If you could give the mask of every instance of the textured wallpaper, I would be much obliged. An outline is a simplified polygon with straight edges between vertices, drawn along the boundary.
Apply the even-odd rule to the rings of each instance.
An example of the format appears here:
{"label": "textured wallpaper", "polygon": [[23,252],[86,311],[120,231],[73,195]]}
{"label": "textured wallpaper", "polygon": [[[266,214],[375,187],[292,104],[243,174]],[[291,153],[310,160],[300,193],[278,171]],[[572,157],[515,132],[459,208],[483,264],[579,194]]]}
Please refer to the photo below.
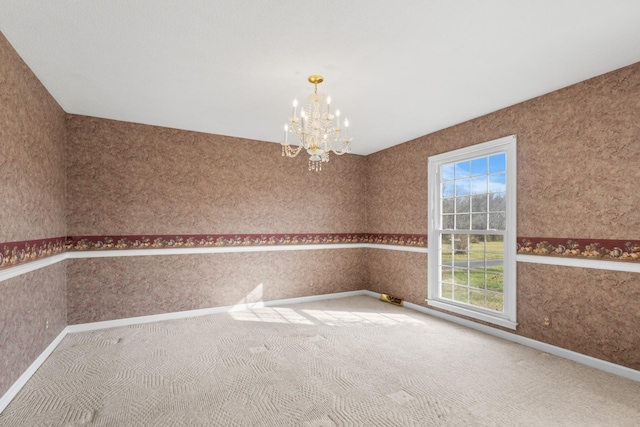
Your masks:
{"label": "textured wallpaper", "polygon": [[66,272],[63,262],[52,266],[0,282],[0,397],[4,394],[8,389],[66,326]]}
{"label": "textured wallpaper", "polygon": [[152,256],[79,259],[68,260],[68,324],[74,324],[213,307],[364,289],[364,260],[361,249],[340,249],[336,250],[302,250],[294,251]]}
{"label": "textured wallpaper", "polygon": [[[70,236],[98,236],[78,241],[77,246],[108,244],[105,236],[138,236],[143,245],[145,236],[163,235],[162,242],[197,236],[207,246],[207,235],[229,234],[227,240],[235,242],[234,234],[251,234],[261,242],[260,234],[363,233],[365,226],[365,158],[357,155],[333,156],[321,173],[308,172],[306,157],[291,159],[281,157],[280,145],[228,137],[78,116],[68,116],[67,170],[67,223]],[[351,290],[363,288],[363,262],[358,249],[341,250],[107,258],[69,261],[68,274],[69,291],[68,322],[72,324],[235,304],[249,298],[252,302]],[[113,245],[119,245],[122,238],[114,238]]]}
{"label": "textured wallpaper", "polygon": [[367,289],[379,293],[387,293],[417,304],[424,304],[427,294],[427,254],[423,253],[409,252],[375,249],[365,249],[365,255],[368,280]]}
{"label": "textured wallpaper", "polygon": [[[631,273],[524,263],[518,263],[518,306],[519,334],[571,350],[640,370],[640,330],[638,323],[640,316],[640,280],[638,273]],[[543,319],[546,315],[550,317],[550,325],[545,327]]]}
{"label": "textured wallpaper", "polygon": [[444,130],[367,156],[367,200],[369,233],[406,233],[427,234],[427,160],[429,156],[513,134],[518,135],[518,236],[640,240],[640,199],[638,195],[640,147],[640,62],[633,65]]}
{"label": "textured wallpaper", "polygon": [[[640,119],[640,63],[622,69],[371,155],[367,157],[367,217],[369,233],[427,233],[427,158],[432,155],[513,134],[518,137],[518,235],[559,240],[549,250],[570,250],[567,239],[608,240],[634,256],[636,247],[627,249],[623,242],[640,240]],[[640,370],[639,327],[640,287],[637,273],[630,273],[518,263],[518,334]],[[425,305],[427,285],[427,256],[422,254],[404,254],[390,251],[368,250],[369,289],[380,292],[389,292],[415,303]],[[528,249],[522,240],[522,253],[545,253],[549,245],[534,245]],[[551,315],[551,326],[543,327],[543,317]],[[584,252],[590,246],[582,244],[579,248]],[[595,253],[601,248],[592,245]]]}
{"label": "textured wallpaper", "polygon": [[65,114],[15,51],[4,36],[0,33],[0,184],[0,243],[65,236],[66,232],[64,212],[65,194],[64,145],[65,137]]}
{"label": "textured wallpaper", "polygon": [[282,158],[280,145],[250,140],[71,115],[68,120],[69,143],[67,147],[68,203],[67,219],[69,235],[189,234],[266,233],[344,233],[365,232],[365,158],[357,155],[333,156],[320,173],[307,171],[307,158],[302,153],[296,159]]}
{"label": "textured wallpaper", "polygon": [[[65,114],[18,55],[4,36],[0,35],[0,265],[14,257],[12,253],[7,257],[2,243],[53,238],[66,235],[65,218],[65,175],[64,160]],[[66,326],[66,279],[64,266],[56,265],[0,282],[0,397]]]}

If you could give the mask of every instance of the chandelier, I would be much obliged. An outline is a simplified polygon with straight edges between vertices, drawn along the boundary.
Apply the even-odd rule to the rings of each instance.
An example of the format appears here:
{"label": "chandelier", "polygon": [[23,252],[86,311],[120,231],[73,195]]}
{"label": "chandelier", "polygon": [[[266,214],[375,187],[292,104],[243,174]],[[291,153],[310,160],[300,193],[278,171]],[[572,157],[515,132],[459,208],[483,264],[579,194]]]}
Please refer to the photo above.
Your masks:
{"label": "chandelier", "polygon": [[[314,93],[307,96],[307,108],[301,107],[298,112],[298,100],[293,100],[293,116],[288,118],[288,122],[284,127],[285,136],[282,144],[282,156],[295,157],[304,148],[309,155],[308,170],[321,171],[323,162],[328,162],[330,152],[339,155],[351,152],[350,145],[352,138],[349,138],[348,131],[349,121],[345,118],[342,124],[344,129],[340,126],[340,110],[331,111],[331,98],[319,93],[317,89],[318,84],[323,83],[324,77],[317,75],[311,75],[307,80],[315,86]],[[294,134],[300,145],[288,143],[289,133]]]}

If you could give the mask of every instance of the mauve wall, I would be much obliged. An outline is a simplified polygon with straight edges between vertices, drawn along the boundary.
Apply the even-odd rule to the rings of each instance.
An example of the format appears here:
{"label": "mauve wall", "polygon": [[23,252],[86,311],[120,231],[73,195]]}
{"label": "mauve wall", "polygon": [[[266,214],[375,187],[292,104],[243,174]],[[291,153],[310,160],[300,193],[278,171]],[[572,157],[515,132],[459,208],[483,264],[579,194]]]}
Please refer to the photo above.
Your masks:
{"label": "mauve wall", "polygon": [[224,306],[363,289],[364,270],[363,249],[327,249],[267,252],[226,253],[79,259],[68,260],[69,288],[69,324],[73,324]]}
{"label": "mauve wall", "polygon": [[[334,156],[319,174],[307,171],[307,156],[291,159],[281,157],[280,145],[256,141],[71,115],[68,119],[67,170],[67,232],[72,236],[95,235],[102,236],[168,234],[352,233],[365,232],[365,158],[357,155]],[[360,249],[346,249],[339,251],[295,251],[255,254],[221,254],[73,260],[68,263],[69,296],[68,319],[70,324],[223,305],[236,304],[258,285],[264,283],[263,301],[364,288],[364,267],[359,257]]]}
{"label": "mauve wall", "polygon": [[[5,252],[5,243],[65,236],[66,232],[64,212],[65,202],[64,142],[65,138],[65,114],[18,55],[4,36],[0,33],[0,184],[0,251]],[[66,326],[66,289],[64,267],[58,265],[0,282],[0,397]]]}
{"label": "mauve wall", "polygon": [[[427,158],[432,155],[513,134],[518,137],[518,236],[527,237],[640,240],[640,119],[640,63],[639,63],[374,154],[367,157],[367,233],[427,233]],[[639,274],[518,263],[518,334],[640,370],[640,278]],[[425,305],[427,255],[368,250],[369,289],[380,292],[388,291],[415,303]],[[551,327],[542,327],[543,316],[551,316]]]}
{"label": "mauve wall", "polygon": [[68,120],[67,172],[68,184],[67,200],[68,206],[67,223],[69,235],[185,234],[282,233],[349,233],[364,232],[365,181],[365,158],[357,155],[333,156],[320,173],[307,171],[307,156],[303,153],[293,159],[281,157],[281,145],[250,140],[79,116],[70,116]]}

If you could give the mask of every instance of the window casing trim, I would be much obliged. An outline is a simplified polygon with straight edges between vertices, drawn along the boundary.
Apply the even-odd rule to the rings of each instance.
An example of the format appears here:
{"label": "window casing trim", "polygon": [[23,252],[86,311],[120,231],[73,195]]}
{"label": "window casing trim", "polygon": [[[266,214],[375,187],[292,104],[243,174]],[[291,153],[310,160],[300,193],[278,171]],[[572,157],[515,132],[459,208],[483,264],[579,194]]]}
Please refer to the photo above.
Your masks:
{"label": "window casing trim", "polygon": [[[501,138],[429,157],[428,162],[428,246],[429,250],[428,269],[428,283],[427,304],[434,307],[511,329],[516,329],[517,325],[516,298],[517,289],[516,282],[516,270],[517,234],[516,230],[517,218],[517,196],[516,192],[517,182],[517,149],[517,139],[515,134]],[[504,313],[498,313],[445,299],[439,297],[439,277],[440,253],[439,249],[441,232],[438,226],[441,214],[440,191],[440,165],[467,160],[476,157],[490,156],[499,153],[506,153],[506,229],[495,234],[504,234],[504,287],[503,291],[504,301]]]}

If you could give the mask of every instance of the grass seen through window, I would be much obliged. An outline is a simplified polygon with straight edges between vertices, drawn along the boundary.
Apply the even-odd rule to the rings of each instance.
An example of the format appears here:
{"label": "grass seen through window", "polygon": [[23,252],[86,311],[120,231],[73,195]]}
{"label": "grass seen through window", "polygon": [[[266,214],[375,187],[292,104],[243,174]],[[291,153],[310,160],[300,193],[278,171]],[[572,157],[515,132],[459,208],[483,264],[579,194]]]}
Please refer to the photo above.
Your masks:
{"label": "grass seen through window", "polygon": [[460,302],[501,312],[503,308],[503,295],[504,287],[503,274],[504,270],[503,261],[504,242],[501,235],[469,235],[443,234],[442,238],[441,255],[441,297],[455,301]]}

